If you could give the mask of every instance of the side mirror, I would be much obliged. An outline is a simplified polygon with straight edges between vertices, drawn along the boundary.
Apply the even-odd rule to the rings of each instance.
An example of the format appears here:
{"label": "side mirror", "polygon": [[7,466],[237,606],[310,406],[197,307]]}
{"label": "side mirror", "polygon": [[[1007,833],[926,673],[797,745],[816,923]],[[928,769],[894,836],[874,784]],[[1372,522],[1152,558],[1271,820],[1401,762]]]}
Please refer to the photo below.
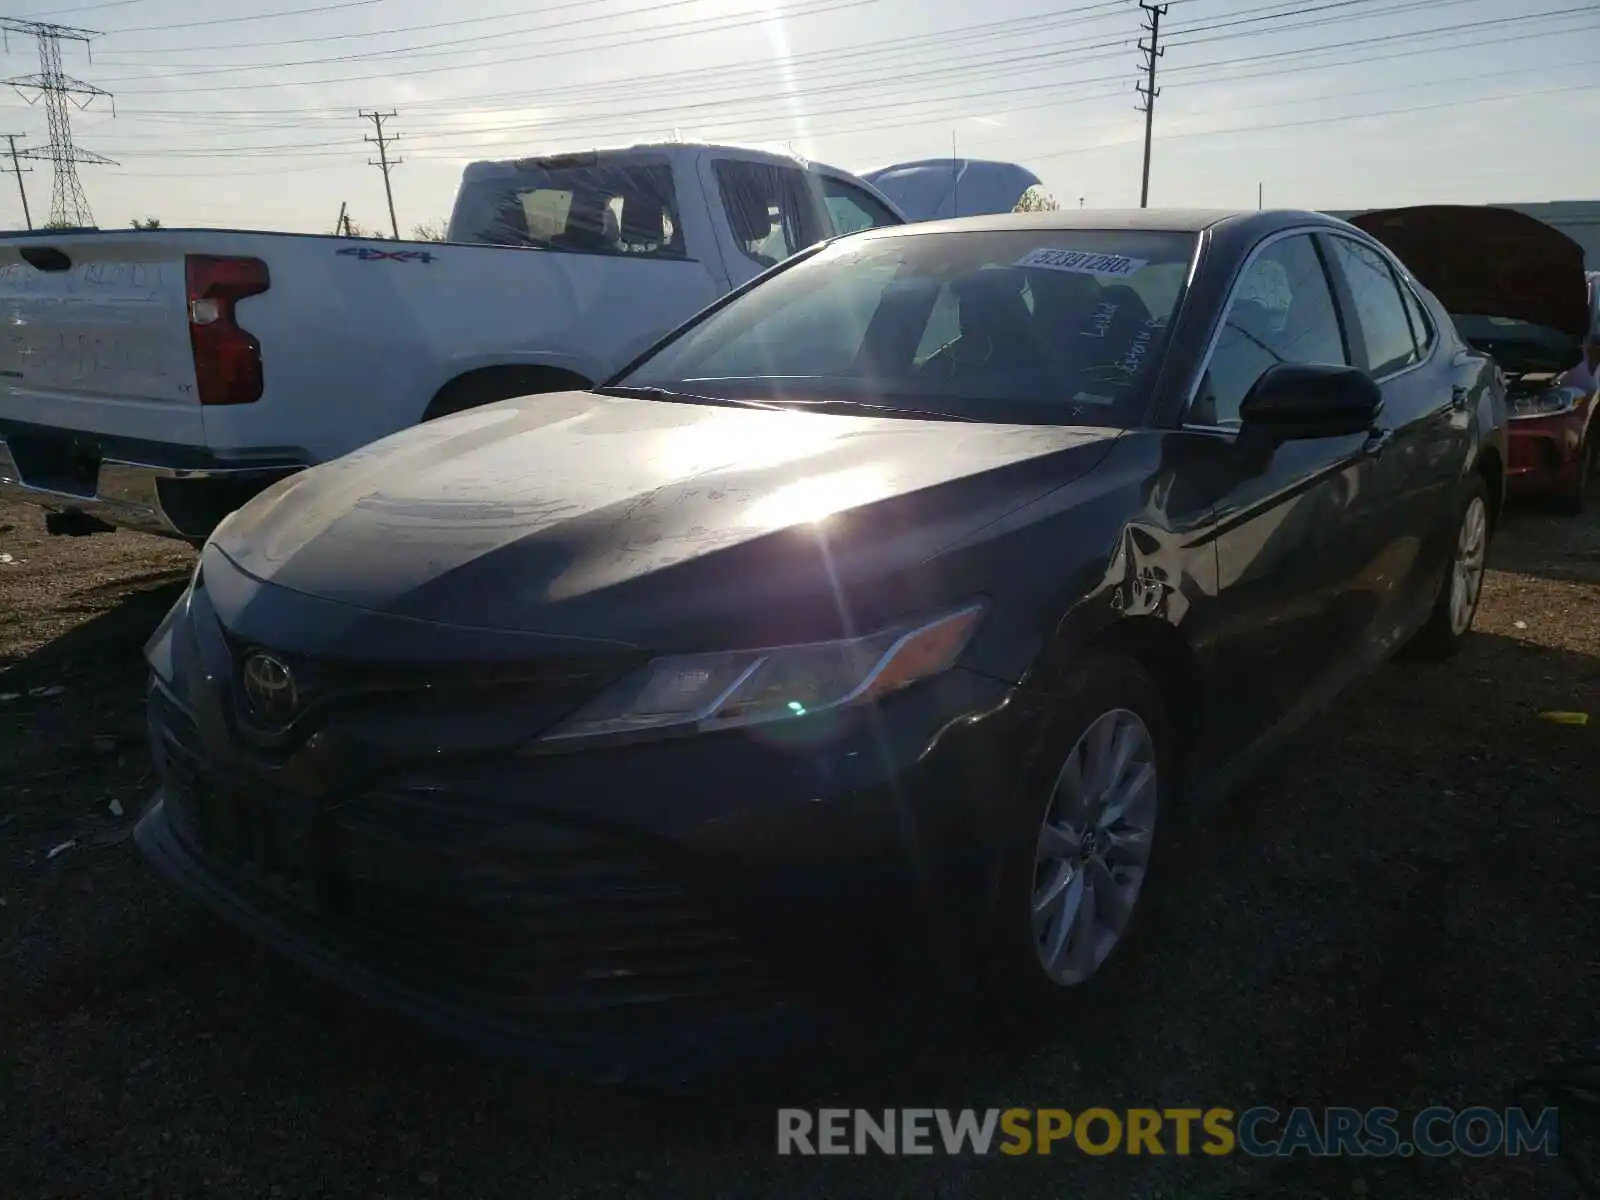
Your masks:
{"label": "side mirror", "polygon": [[1265,371],[1239,405],[1242,428],[1255,429],[1281,440],[1342,436],[1370,431],[1383,407],[1382,389],[1364,372],[1351,366],[1279,363]]}

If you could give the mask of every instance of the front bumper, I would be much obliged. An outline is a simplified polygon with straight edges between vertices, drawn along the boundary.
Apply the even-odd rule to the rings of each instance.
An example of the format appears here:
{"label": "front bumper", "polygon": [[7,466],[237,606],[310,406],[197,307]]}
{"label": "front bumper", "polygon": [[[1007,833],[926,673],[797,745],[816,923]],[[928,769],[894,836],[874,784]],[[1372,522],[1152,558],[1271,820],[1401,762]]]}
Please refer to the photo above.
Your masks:
{"label": "front bumper", "polygon": [[1507,422],[1509,462],[1506,474],[1509,490],[1525,494],[1564,491],[1576,487],[1588,409],[1581,407],[1575,411],[1546,417],[1519,418]]}
{"label": "front bumper", "polygon": [[901,695],[825,746],[800,747],[738,733],[535,756],[501,754],[432,767],[389,762],[340,795],[308,795],[215,749],[225,713],[188,714],[159,686],[151,694],[151,730],[164,789],[136,828],[137,845],[163,873],[245,930],[327,978],[466,1042],[595,1079],[663,1080],[758,1056],[919,984],[950,980],[977,946],[999,836],[993,822],[1038,715],[1031,701],[997,682],[957,670]]}
{"label": "front bumper", "polygon": [[0,499],[24,502],[53,512],[77,513],[119,528],[193,541],[203,541],[224,516],[273,483],[305,467],[302,463],[273,461],[236,463],[211,460],[193,448],[147,444],[104,444],[78,433],[30,427],[14,427],[0,431]]}

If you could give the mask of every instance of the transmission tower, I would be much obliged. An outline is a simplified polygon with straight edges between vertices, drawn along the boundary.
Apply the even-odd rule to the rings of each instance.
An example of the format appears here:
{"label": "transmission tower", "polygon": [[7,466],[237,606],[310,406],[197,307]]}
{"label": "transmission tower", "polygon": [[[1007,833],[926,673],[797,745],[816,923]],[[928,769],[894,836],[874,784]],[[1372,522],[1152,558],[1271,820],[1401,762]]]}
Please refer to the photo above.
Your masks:
{"label": "transmission tower", "polygon": [[399,139],[399,134],[385,134],[383,123],[386,119],[394,119],[397,114],[393,109],[387,112],[360,110],[361,118],[371,120],[375,128],[375,136],[366,137],[362,140],[377,145],[380,160],[369,160],[369,165],[381,167],[391,223],[391,228],[395,241],[399,239],[390,178],[391,170],[402,163],[403,159],[390,159],[387,154],[388,145]]}
{"label": "transmission tower", "polygon": [[50,23],[5,18],[0,20],[0,31],[7,35],[15,33],[34,37],[38,45],[40,72],[5,80],[32,105],[43,96],[50,139],[46,147],[22,151],[19,157],[52,162],[53,180],[50,219],[51,225],[86,226],[93,224],[92,212],[76,169],[79,163],[116,165],[112,159],[75,146],[72,136],[69,105],[85,108],[98,97],[110,98],[110,93],[64,74],[61,61],[61,43],[66,40],[88,44],[98,32]]}
{"label": "transmission tower", "polygon": [[1140,208],[1148,208],[1148,202],[1154,105],[1160,89],[1156,86],[1157,63],[1165,52],[1159,43],[1161,18],[1168,10],[1168,3],[1153,3],[1148,0],[1140,0],[1140,7],[1148,16],[1143,28],[1150,38],[1148,45],[1141,41],[1138,48],[1145,57],[1146,81],[1136,86],[1143,102],[1137,107],[1145,116],[1145,127]]}

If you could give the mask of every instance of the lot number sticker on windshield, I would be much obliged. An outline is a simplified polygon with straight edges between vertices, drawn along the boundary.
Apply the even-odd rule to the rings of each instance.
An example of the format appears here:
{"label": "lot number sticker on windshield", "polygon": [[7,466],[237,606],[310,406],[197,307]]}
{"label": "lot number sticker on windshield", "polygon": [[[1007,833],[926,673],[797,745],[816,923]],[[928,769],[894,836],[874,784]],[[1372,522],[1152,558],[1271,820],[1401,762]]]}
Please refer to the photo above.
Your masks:
{"label": "lot number sticker on windshield", "polygon": [[1123,277],[1130,276],[1146,265],[1148,261],[1115,254],[1106,254],[1064,249],[1041,248],[1032,251],[1013,265],[1020,268],[1033,267],[1089,275]]}

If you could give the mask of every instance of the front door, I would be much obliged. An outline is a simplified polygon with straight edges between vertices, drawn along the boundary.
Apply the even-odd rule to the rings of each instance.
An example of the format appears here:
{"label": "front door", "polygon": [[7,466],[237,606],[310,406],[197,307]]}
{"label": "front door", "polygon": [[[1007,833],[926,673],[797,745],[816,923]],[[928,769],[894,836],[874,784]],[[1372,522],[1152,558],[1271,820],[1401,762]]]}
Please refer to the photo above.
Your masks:
{"label": "front door", "polygon": [[731,286],[738,287],[801,250],[831,235],[817,186],[805,170],[775,162],[709,156],[702,159],[702,183],[708,195],[720,201],[720,211],[715,216]]}
{"label": "front door", "polygon": [[1376,516],[1374,439],[1363,434],[1269,442],[1241,428],[1240,404],[1260,376],[1277,362],[1350,365],[1354,361],[1323,250],[1309,231],[1275,235],[1258,247],[1237,282],[1185,422],[1216,498],[1218,598],[1203,639],[1209,668],[1228,683],[1226,704],[1212,705],[1206,720],[1208,751],[1226,759],[1297,708],[1342,671],[1370,622],[1376,601],[1361,582],[1383,539]]}

